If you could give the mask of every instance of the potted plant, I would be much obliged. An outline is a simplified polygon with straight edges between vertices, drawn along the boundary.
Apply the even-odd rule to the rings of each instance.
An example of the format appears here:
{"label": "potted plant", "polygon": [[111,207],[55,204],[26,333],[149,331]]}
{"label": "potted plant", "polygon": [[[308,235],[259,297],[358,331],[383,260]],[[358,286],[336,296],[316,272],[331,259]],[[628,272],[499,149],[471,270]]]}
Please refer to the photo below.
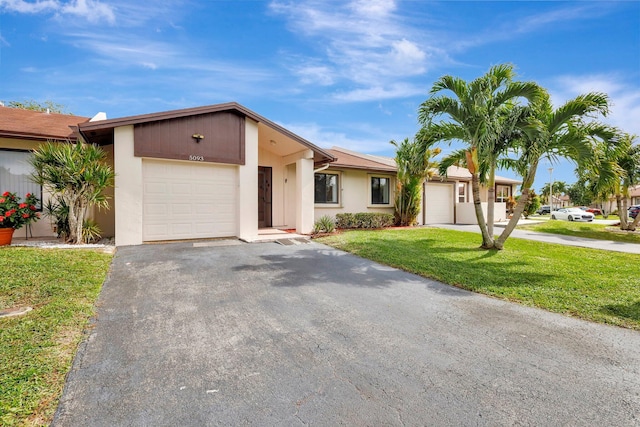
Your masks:
{"label": "potted plant", "polygon": [[40,218],[40,214],[37,210],[36,206],[39,200],[34,194],[27,193],[22,203],[15,193],[11,193],[7,191],[0,196],[0,246],[10,245],[14,231],[24,226],[36,221]]}

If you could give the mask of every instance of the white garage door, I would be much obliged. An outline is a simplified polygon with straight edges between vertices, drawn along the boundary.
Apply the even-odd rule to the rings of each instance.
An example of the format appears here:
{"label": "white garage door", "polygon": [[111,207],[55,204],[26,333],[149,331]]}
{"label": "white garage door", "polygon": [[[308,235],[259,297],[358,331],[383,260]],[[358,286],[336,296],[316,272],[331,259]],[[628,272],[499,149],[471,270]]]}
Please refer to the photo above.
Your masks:
{"label": "white garage door", "polygon": [[237,236],[238,179],[237,166],[226,166],[206,164],[148,160],[144,159],[143,164],[143,241],[150,241]]}
{"label": "white garage door", "polygon": [[453,186],[450,184],[444,184],[428,182],[425,186],[426,217],[424,222],[427,224],[445,224],[454,222]]}

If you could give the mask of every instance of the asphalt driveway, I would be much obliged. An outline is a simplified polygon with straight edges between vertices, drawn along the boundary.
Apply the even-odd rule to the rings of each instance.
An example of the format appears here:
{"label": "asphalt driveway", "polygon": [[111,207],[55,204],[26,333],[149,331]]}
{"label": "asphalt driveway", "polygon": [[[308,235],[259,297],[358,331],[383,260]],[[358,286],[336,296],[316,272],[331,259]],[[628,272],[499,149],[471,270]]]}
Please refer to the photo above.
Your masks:
{"label": "asphalt driveway", "polygon": [[195,247],[186,243],[119,248],[99,301],[98,316],[77,356],[53,424],[59,426],[349,425],[602,425],[640,425],[640,333],[578,320],[470,293],[364,260],[316,243],[284,247],[274,243]]}

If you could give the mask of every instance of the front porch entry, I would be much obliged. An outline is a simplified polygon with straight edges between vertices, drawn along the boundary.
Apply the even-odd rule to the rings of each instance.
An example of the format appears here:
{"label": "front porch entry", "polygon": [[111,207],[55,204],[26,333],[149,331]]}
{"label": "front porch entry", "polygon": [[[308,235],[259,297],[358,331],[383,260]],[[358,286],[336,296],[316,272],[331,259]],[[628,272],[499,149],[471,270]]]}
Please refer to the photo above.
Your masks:
{"label": "front porch entry", "polygon": [[258,166],[258,228],[272,227],[272,167]]}

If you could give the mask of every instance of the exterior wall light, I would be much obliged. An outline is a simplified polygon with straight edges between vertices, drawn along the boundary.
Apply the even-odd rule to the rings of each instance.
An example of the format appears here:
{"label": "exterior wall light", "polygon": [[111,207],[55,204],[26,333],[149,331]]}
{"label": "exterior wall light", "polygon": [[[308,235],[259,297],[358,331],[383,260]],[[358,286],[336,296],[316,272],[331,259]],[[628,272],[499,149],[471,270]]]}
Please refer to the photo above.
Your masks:
{"label": "exterior wall light", "polygon": [[192,136],[192,139],[193,137],[198,144],[202,139],[206,138],[204,136],[204,135],[198,133],[194,133]]}

